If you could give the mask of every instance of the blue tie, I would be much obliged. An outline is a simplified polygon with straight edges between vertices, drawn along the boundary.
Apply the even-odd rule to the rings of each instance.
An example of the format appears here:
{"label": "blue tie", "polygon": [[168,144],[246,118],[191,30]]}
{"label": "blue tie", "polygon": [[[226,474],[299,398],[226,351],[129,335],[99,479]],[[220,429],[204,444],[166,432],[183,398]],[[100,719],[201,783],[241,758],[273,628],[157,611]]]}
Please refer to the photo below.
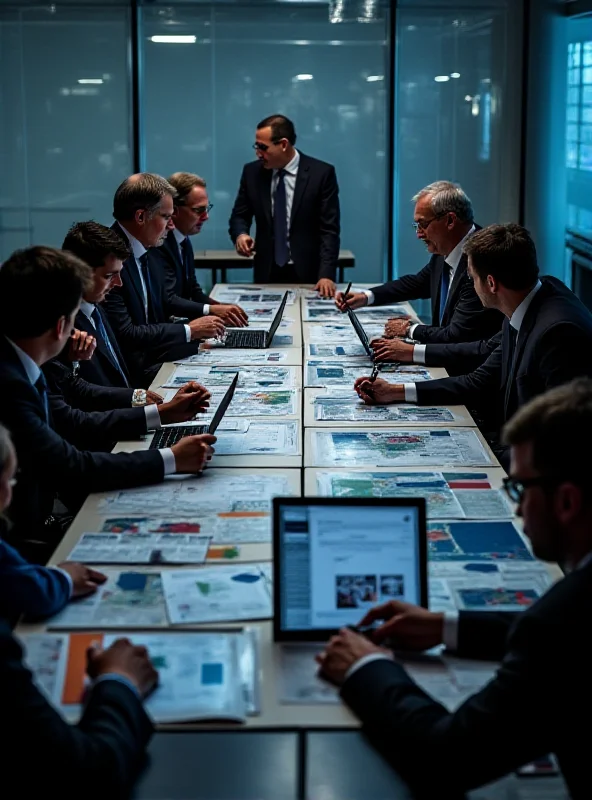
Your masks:
{"label": "blue tie", "polygon": [[122,368],[116,353],[111,343],[102,319],[99,309],[95,305],[95,307],[91,315],[95,323],[96,331],[102,339],[111,357],[112,362],[123,378],[124,384],[127,388],[129,385],[126,376]]}
{"label": "blue tie", "polygon": [[154,309],[152,301],[152,293],[150,275],[148,267],[148,253],[144,253],[139,259],[141,271],[144,280],[146,291],[147,306],[146,313],[146,323],[154,322]]}
{"label": "blue tie", "polygon": [[282,267],[288,262],[289,258],[288,233],[287,224],[287,212],[286,189],[284,179],[286,173],[285,170],[278,170],[278,181],[274,197],[274,252],[275,262],[277,266]]}
{"label": "blue tie", "polygon": [[439,319],[441,325],[444,314],[450,285],[450,265],[444,262],[443,270],[442,274],[440,292],[440,298]]}
{"label": "blue tie", "polygon": [[41,372],[36,382],[35,383],[35,387],[39,394],[43,404],[45,417],[45,421],[49,423],[49,408],[47,392],[48,389],[46,380],[44,374]]}

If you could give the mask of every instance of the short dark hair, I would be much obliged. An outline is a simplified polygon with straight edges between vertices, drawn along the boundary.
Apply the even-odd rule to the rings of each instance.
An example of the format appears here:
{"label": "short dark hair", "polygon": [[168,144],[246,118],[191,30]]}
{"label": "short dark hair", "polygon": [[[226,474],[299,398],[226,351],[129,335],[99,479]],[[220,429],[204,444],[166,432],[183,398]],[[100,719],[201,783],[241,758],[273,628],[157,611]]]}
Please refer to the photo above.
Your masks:
{"label": "short dark hair", "polygon": [[590,482],[589,460],[592,449],[592,380],[588,378],[578,378],[570,382],[550,390],[521,407],[505,426],[503,432],[504,442],[509,445],[532,443],[533,451],[533,466],[544,475],[557,476],[571,479],[575,483]]}
{"label": "short dark hair", "polygon": [[115,191],[113,215],[116,220],[121,221],[133,220],[137,210],[146,210],[149,217],[153,216],[160,205],[164,196],[168,194],[174,199],[177,193],[173,186],[161,176],[150,173],[140,173],[126,178]]}
{"label": "short dark hair", "polygon": [[168,182],[175,188],[177,195],[174,199],[175,206],[184,206],[186,202],[187,197],[195,186],[199,186],[206,189],[206,181],[196,174],[185,172],[176,172],[168,178]]}
{"label": "short dark hair", "polygon": [[62,317],[69,318],[77,307],[84,292],[92,286],[92,273],[90,267],[71,253],[44,246],[38,246],[14,252],[0,268],[0,331],[11,339],[22,339],[38,337],[54,327]]}
{"label": "short dark hair", "polygon": [[463,250],[471,260],[472,267],[482,281],[490,275],[497,280],[505,287],[512,290],[522,290],[532,287],[539,275],[539,270],[535,244],[528,231],[518,224],[495,224],[475,232],[465,243]]}
{"label": "short dark hair", "polygon": [[292,121],[283,115],[275,114],[262,120],[257,126],[257,130],[267,127],[271,127],[272,141],[276,143],[285,138],[293,145],[296,143],[296,134],[294,125]]}
{"label": "short dark hair", "polygon": [[131,254],[131,249],[125,239],[115,230],[94,221],[89,221],[76,223],[69,230],[63,242],[62,249],[72,253],[91,267],[96,268],[103,266],[107,257],[111,255],[122,261],[126,260]]}

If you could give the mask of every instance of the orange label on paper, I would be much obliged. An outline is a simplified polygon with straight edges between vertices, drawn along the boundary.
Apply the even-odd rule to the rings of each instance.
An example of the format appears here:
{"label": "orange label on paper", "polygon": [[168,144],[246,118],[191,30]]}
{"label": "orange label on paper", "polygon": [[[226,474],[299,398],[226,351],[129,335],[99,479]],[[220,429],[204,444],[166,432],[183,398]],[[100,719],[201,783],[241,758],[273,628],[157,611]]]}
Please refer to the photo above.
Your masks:
{"label": "orange label on paper", "polygon": [[87,661],[87,649],[94,645],[102,646],[103,640],[103,634],[97,633],[83,633],[71,634],[69,638],[68,658],[62,694],[62,703],[68,705],[76,705],[81,703],[84,697]]}

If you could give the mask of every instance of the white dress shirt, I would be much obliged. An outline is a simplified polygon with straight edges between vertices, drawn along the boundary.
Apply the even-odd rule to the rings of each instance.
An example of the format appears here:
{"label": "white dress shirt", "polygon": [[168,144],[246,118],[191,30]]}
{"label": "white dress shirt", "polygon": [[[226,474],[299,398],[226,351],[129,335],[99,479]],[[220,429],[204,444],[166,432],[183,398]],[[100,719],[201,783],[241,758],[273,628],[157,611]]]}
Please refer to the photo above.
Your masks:
{"label": "white dress shirt", "polygon": [[[283,168],[285,173],[284,178],[284,182],[286,193],[287,234],[288,238],[288,245],[289,247],[290,228],[291,214],[297,176],[300,158],[300,153],[295,149],[295,154],[291,161]],[[271,201],[272,217],[274,210],[275,193],[279,180],[279,170],[274,169],[271,184]],[[288,263],[293,263],[291,257]]]}
{"label": "white dress shirt", "polygon": [[[173,234],[177,243],[181,262],[185,267],[184,260],[184,253],[182,248],[182,244],[187,237],[183,234],[176,228],[173,229]],[[210,304],[203,304],[203,316],[210,314]]]}

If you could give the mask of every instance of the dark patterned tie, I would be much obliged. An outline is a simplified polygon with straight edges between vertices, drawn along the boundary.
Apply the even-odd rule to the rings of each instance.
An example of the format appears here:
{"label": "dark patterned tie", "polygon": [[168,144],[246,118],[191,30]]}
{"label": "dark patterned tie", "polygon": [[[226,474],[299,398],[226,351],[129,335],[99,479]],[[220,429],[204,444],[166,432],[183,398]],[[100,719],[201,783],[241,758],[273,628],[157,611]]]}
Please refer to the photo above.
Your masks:
{"label": "dark patterned tie", "polygon": [[154,310],[151,286],[151,282],[148,264],[148,254],[146,251],[139,259],[140,266],[146,290],[146,298],[147,302],[146,315],[146,322],[148,323],[156,321],[154,317]]}
{"label": "dark patterned tie", "polygon": [[35,384],[35,388],[36,388],[40,396],[43,405],[45,417],[45,421],[49,423],[49,411],[48,394],[47,396],[48,389],[46,380],[44,374],[41,372]]}
{"label": "dark patterned tie", "polygon": [[448,296],[450,283],[450,265],[444,261],[441,281],[440,294],[439,319],[440,324],[442,324]]}
{"label": "dark patterned tie", "polygon": [[286,190],[284,178],[286,174],[285,170],[278,170],[278,181],[274,197],[274,254],[276,266],[283,267],[288,262],[289,258]]}
{"label": "dark patterned tie", "polygon": [[109,354],[113,364],[121,375],[125,386],[129,388],[129,384],[125,374],[122,368],[116,353],[112,345],[99,310],[96,305],[91,315],[95,325],[96,332],[103,342]]}

